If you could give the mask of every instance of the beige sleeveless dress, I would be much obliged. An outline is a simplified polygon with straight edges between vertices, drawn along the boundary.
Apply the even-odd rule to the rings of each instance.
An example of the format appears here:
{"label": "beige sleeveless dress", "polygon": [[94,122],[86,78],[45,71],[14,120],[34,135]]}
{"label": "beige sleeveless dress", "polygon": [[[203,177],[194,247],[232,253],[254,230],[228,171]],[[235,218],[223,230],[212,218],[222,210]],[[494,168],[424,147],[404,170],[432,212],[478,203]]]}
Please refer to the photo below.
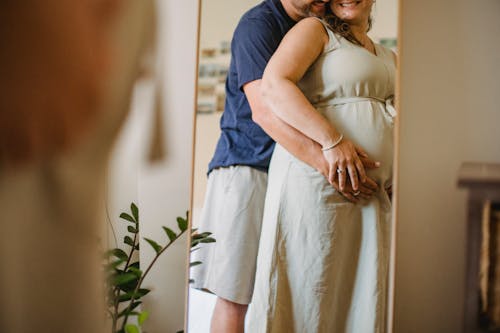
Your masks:
{"label": "beige sleeveless dress", "polygon": [[377,56],[326,29],[330,40],[323,53],[298,84],[310,102],[348,138],[366,150],[370,157],[381,162],[381,167],[367,172],[382,188],[368,201],[356,204],[350,203],[335,190],[320,173],[294,157],[277,144],[269,171],[267,196],[259,252],[255,291],[247,323],[247,332],[300,333],[320,332],[325,333],[350,332],[361,333],[384,332],[386,324],[387,293],[391,216],[391,203],[384,189],[392,183],[393,145],[393,119],[395,113],[391,103],[394,94],[395,58],[389,49],[376,45]]}

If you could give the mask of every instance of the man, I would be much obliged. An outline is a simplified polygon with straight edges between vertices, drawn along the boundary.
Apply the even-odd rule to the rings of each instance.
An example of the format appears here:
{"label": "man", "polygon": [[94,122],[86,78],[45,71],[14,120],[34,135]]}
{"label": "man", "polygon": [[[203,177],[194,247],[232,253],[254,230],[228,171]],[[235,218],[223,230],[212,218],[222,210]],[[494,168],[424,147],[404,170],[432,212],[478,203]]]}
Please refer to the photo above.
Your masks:
{"label": "man", "polygon": [[244,319],[252,296],[258,248],[267,182],[267,172],[275,140],[297,157],[326,175],[329,171],[320,146],[277,118],[263,103],[260,92],[260,83],[266,64],[289,29],[302,18],[313,16],[324,16],[328,0],[266,0],[243,15],[234,33],[231,48],[231,61],[226,84],[226,104],[221,120],[221,135],[212,160],[209,165],[206,198],[199,228],[205,231],[211,231],[216,241],[193,255],[204,264],[193,268],[194,287],[211,291],[218,296],[211,323],[211,333],[244,332]]}

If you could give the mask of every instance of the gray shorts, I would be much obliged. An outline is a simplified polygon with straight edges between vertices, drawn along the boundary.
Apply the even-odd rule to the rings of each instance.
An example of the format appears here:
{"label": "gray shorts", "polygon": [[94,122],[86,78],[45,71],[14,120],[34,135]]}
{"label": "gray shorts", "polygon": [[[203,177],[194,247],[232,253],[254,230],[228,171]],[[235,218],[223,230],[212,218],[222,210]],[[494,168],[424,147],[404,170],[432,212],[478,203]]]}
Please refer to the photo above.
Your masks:
{"label": "gray shorts", "polygon": [[251,300],[253,291],[257,257],[267,182],[267,173],[247,166],[232,166],[213,170],[208,177],[207,188],[204,205],[198,227],[199,232],[212,231],[212,237],[216,239],[215,243],[201,244],[199,250],[193,252],[191,261],[201,261],[202,265],[194,266],[191,270],[191,278],[194,279],[193,287],[198,289],[207,290],[224,299],[240,304],[249,304]]}

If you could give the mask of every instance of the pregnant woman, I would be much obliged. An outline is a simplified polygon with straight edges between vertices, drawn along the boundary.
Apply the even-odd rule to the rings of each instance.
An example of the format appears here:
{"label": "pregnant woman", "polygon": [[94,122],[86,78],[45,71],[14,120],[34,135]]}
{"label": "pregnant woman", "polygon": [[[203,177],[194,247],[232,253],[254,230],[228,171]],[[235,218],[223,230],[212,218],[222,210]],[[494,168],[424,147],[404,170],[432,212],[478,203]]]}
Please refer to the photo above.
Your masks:
{"label": "pregnant woman", "polygon": [[[374,44],[366,34],[372,24],[370,17],[373,0],[332,0],[329,13],[324,19],[306,18],[289,31],[266,68],[263,79],[263,94],[272,111],[287,123],[322,145],[325,157],[330,167],[329,179],[293,156],[277,144],[271,161],[254,296],[251,307],[247,331],[252,333],[271,332],[276,333],[343,332],[366,333],[385,331],[391,215],[391,201],[386,191],[392,184],[394,95],[395,57],[393,52],[383,46]],[[358,184],[366,180],[366,175],[377,182],[380,190],[366,200]],[[344,188],[350,181],[357,202],[351,202],[331,185],[335,180]],[[380,162],[380,168],[365,171],[359,161],[361,155],[367,155]]]}

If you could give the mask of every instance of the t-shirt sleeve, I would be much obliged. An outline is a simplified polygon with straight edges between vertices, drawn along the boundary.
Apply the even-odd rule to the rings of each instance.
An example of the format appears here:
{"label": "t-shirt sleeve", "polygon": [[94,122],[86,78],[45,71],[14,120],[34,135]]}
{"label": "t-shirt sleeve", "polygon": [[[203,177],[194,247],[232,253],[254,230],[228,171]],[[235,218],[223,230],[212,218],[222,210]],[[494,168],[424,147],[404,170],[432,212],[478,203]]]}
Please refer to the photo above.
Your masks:
{"label": "t-shirt sleeve", "polygon": [[246,19],[241,21],[235,31],[232,43],[232,54],[236,68],[238,88],[242,89],[243,85],[249,82],[262,78],[264,70],[269,60],[279,44],[280,40],[276,31],[273,31],[271,24],[265,20],[253,19]]}

